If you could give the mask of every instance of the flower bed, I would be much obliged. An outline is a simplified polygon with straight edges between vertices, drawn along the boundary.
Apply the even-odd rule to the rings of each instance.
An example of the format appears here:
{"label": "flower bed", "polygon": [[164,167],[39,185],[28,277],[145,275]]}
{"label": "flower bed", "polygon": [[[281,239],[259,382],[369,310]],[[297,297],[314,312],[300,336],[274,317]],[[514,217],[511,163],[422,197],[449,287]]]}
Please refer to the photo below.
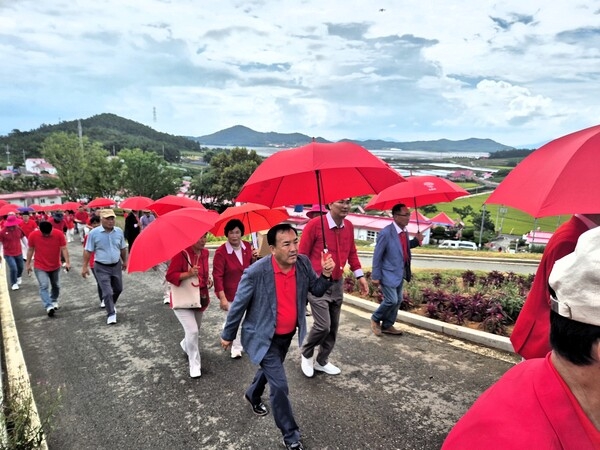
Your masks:
{"label": "flower bed", "polygon": [[[511,272],[505,273],[495,271],[489,272],[459,271],[453,270],[432,272],[425,270],[418,270],[413,273],[412,282],[404,284],[403,300],[401,309],[445,322],[475,328],[498,335],[508,336],[517,317],[533,281],[533,275],[519,275]],[[383,300],[381,292],[371,283],[371,272],[364,273],[369,285],[369,295],[363,296],[358,293],[358,285],[353,275],[345,276],[344,292],[379,303]]]}

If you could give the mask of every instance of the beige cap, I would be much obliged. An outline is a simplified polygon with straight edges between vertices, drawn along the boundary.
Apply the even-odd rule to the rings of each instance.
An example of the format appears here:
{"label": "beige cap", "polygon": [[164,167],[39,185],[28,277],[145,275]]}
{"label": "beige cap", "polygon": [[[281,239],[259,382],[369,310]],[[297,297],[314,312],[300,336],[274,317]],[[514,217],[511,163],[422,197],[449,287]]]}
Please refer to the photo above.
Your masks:
{"label": "beige cap", "polygon": [[116,217],[116,215],[113,210],[114,209],[104,209],[100,210],[99,214],[101,218]]}
{"label": "beige cap", "polygon": [[564,317],[583,323],[600,326],[600,226],[582,234],[579,238],[574,252],[556,261],[551,272],[548,282],[550,286],[554,291],[555,295],[551,300],[551,309]]}

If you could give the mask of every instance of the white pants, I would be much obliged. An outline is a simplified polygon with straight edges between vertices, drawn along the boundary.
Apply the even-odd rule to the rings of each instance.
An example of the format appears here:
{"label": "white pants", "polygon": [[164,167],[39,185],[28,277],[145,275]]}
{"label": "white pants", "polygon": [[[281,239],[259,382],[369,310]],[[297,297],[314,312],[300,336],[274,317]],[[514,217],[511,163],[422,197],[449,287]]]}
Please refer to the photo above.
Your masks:
{"label": "white pants", "polygon": [[77,222],[76,225],[80,237],[81,243],[82,241],[83,243],[86,232],[86,224],[81,223]]}
{"label": "white pants", "polygon": [[76,229],[72,228],[71,229],[67,229],[66,234],[66,239],[68,243],[73,242],[74,230]]}
{"label": "white pants", "polygon": [[[231,350],[230,350],[232,354],[239,352],[243,352],[243,347],[241,341],[241,326],[240,326],[233,341],[232,340]],[[230,310],[226,311],[226,316],[228,315],[229,311]],[[225,326],[225,321],[223,324],[223,329]],[[231,302],[230,305],[231,307]]]}
{"label": "white pants", "polygon": [[198,309],[173,309],[173,311],[183,328],[185,333],[185,337],[181,343],[181,346],[187,354],[189,363],[189,371],[191,377],[198,377],[201,373],[201,360],[199,348],[199,330],[202,322],[203,312]]}

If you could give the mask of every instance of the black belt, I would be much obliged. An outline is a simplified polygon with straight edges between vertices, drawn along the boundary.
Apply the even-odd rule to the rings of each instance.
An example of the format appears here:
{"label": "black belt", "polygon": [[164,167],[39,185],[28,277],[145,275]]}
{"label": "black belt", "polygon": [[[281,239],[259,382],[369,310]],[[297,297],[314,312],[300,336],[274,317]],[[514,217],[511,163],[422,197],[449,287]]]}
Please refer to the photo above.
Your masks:
{"label": "black belt", "polygon": [[109,264],[100,262],[99,261],[95,261],[95,264],[98,264],[104,266],[110,267],[114,267],[120,262],[118,261],[114,263]]}

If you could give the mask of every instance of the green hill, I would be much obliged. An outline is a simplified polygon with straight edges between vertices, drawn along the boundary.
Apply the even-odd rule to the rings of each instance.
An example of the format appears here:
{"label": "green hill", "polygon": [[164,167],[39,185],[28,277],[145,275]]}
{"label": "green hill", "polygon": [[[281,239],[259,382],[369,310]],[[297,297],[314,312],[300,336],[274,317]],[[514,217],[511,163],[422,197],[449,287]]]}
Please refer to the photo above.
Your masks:
{"label": "green hill", "polygon": [[[165,155],[165,159],[169,161],[178,161],[181,151],[199,150],[198,144],[185,137],[159,132],[143,124],[112,114],[99,114],[86,119],[81,119],[82,134],[91,140],[101,142],[107,151],[116,153],[125,148],[139,148],[145,151],[151,151]],[[22,153],[24,149],[27,158],[40,156],[42,143],[51,133],[59,132],[78,133],[78,120],[60,122],[55,125],[42,124],[39,128],[24,132],[15,129],[7,136],[0,136],[0,146],[5,149],[7,144],[15,156],[13,161],[22,162]]]}

